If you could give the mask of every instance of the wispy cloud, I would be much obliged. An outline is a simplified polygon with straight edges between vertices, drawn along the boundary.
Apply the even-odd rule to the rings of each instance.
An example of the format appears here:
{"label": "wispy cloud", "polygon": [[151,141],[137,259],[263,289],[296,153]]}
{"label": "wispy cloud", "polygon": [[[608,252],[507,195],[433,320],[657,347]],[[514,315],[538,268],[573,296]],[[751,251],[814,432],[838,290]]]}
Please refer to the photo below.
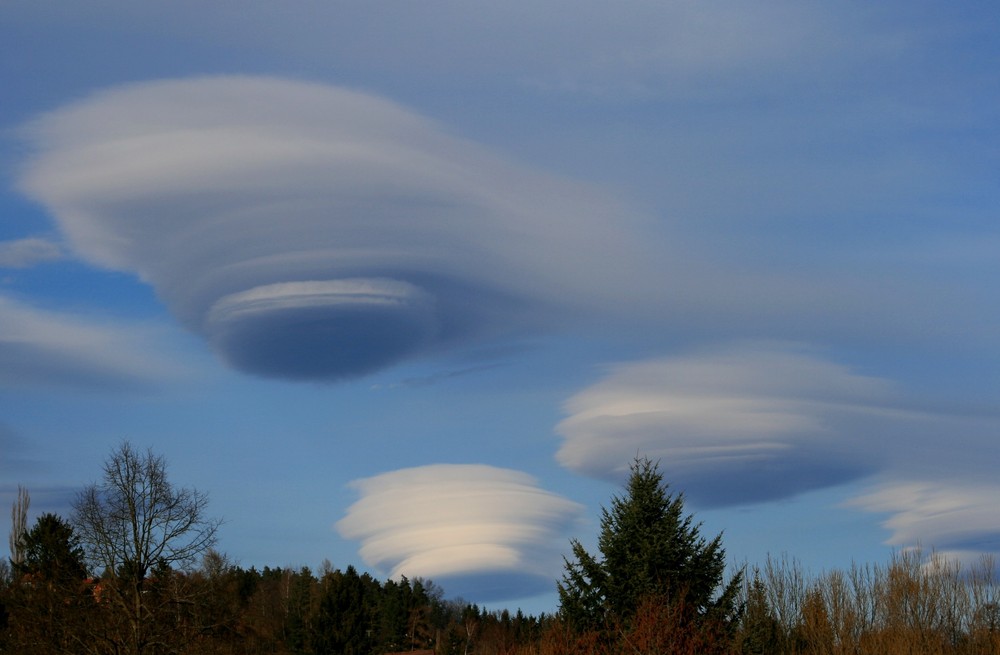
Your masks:
{"label": "wispy cloud", "polygon": [[1000,508],[996,501],[1000,491],[1000,485],[992,481],[958,480],[902,480],[885,483],[850,501],[847,505],[890,516],[882,523],[891,533],[888,543],[898,546],[909,547],[921,545],[932,548],[942,555],[970,564],[976,562],[984,552],[1000,554]]}
{"label": "wispy cloud", "polygon": [[582,506],[539,487],[531,476],[512,470],[483,465],[449,465],[439,464],[393,471],[351,483],[361,496],[336,527],[342,537],[362,541],[360,553],[365,562],[393,576],[428,577],[445,586],[449,593],[491,600],[507,599],[551,591],[568,538],[567,532],[581,516]]}
{"label": "wispy cloud", "polygon": [[438,371],[428,375],[417,377],[410,377],[392,383],[381,385],[377,384],[372,386],[373,390],[387,389],[427,387],[444,381],[475,374],[497,368],[503,365],[496,363],[490,363],[456,369]]}
{"label": "wispy cloud", "polygon": [[620,305],[621,291],[655,278],[636,228],[637,217],[586,187],[505,162],[477,145],[451,137],[434,124],[385,100],[336,87],[260,78],[209,78],[143,84],[108,92],[38,119],[25,132],[38,151],[25,168],[20,187],[49,208],[72,247],[91,263],[136,273],[150,283],[183,325],[204,336],[227,362],[242,370],[279,378],[335,379],[365,374],[403,359],[467,340],[545,325],[588,308]]}
{"label": "wispy cloud", "polygon": [[15,240],[0,241],[0,268],[28,268],[41,263],[59,260],[65,255],[59,245],[47,239],[36,237]]}
{"label": "wispy cloud", "polygon": [[8,425],[0,422],[0,506],[10,507],[17,497],[19,486],[28,490],[31,499],[29,517],[33,517],[48,511],[68,517],[71,508],[71,503],[79,489],[67,484],[65,478],[54,482],[49,462],[44,459],[36,442],[29,440]]}
{"label": "wispy cloud", "polygon": [[26,441],[11,428],[0,422],[0,451],[2,455],[0,459],[0,472],[9,480],[15,473],[23,473],[38,465],[30,455],[30,449]]}
{"label": "wispy cloud", "polygon": [[70,313],[39,309],[0,294],[0,387],[23,389],[37,386],[50,387],[69,387],[81,389],[125,390],[148,389],[165,380],[175,379],[182,374],[182,367],[166,355],[165,340],[156,328],[139,324],[116,324]]}

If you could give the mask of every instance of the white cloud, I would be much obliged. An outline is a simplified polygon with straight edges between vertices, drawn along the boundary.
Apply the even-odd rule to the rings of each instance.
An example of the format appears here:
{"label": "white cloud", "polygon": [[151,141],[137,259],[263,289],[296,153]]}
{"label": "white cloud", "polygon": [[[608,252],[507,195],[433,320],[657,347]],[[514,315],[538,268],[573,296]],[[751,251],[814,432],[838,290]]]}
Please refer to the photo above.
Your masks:
{"label": "white cloud", "polygon": [[334,379],[364,374],[401,359],[473,338],[550,324],[582,310],[624,306],[622,290],[648,296],[656,276],[633,213],[582,186],[507,163],[480,147],[445,134],[438,126],[382,99],[336,87],[264,78],[233,77],[154,82],[106,92],[37,119],[25,131],[37,151],[24,168],[20,188],[49,208],[70,244],[82,257],[98,265],[134,272],[151,284],[182,324],[207,338],[224,358],[242,370],[278,377]]}
{"label": "white cloud", "polygon": [[78,315],[35,308],[0,295],[0,386],[19,388],[38,386],[69,386],[90,389],[141,389],[181,375],[181,367],[162,354],[164,339],[159,330],[145,325],[115,325]]}
{"label": "white cloud", "polygon": [[582,506],[540,488],[531,476],[512,470],[483,465],[447,465],[441,464],[399,470],[352,482],[362,497],[349,508],[346,516],[335,526],[343,537],[362,541],[360,553],[365,562],[394,577],[401,576],[430,578],[446,587],[448,593],[476,599],[495,600],[525,595],[525,589],[539,593],[552,591],[561,563],[560,555],[568,542],[567,530],[580,518]]}
{"label": "white cloud", "polygon": [[41,263],[58,260],[63,257],[63,252],[59,245],[47,239],[35,237],[0,242],[0,268],[28,268]]}

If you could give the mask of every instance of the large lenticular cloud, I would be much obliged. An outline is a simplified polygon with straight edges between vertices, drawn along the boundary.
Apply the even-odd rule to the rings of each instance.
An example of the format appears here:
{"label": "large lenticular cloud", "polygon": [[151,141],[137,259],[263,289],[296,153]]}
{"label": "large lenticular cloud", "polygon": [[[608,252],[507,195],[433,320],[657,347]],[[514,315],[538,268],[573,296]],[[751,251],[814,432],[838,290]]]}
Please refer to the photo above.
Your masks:
{"label": "large lenticular cloud", "polygon": [[35,151],[21,177],[21,189],[47,207],[78,255],[98,265],[135,273],[152,285],[180,322],[206,338],[225,361],[244,371],[284,378],[335,379],[364,374],[405,358],[467,339],[534,327],[581,308],[615,302],[629,282],[614,263],[638,261],[626,212],[578,185],[510,165],[477,146],[447,135],[432,123],[380,98],[335,87],[263,78],[232,77],[153,82],[105,92],[37,119],[24,130]]}
{"label": "large lenticular cloud", "polygon": [[538,487],[536,481],[525,473],[483,465],[432,465],[395,471],[353,482],[361,497],[336,526],[342,537],[362,541],[360,553],[366,563],[392,575],[429,578],[443,585],[449,593],[477,600],[504,600],[553,591],[561,564],[560,554],[568,544],[567,530],[581,517],[582,506]]}

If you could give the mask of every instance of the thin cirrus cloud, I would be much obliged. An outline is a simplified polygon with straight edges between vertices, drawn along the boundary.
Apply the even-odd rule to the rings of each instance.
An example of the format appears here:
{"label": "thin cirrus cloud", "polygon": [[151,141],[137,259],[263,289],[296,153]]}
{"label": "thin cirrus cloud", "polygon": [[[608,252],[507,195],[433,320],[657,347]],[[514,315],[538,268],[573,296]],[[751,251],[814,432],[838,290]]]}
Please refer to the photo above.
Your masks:
{"label": "thin cirrus cloud", "polygon": [[560,568],[560,556],[568,540],[567,532],[581,517],[583,508],[576,503],[540,488],[534,478],[521,472],[484,465],[455,465],[437,464],[393,471],[352,482],[360,497],[335,526],[343,537],[361,541],[360,553],[365,562],[392,576],[431,578],[457,595],[472,594],[485,600],[503,600],[553,591],[553,572]]}
{"label": "thin cirrus cloud", "polygon": [[[228,364],[247,372],[278,378],[336,380],[365,374],[393,363],[464,341],[548,325],[584,309],[620,303],[621,290],[651,276],[631,216],[616,202],[577,184],[516,166],[475,145],[446,134],[433,123],[385,100],[332,86],[249,76],[151,82],[108,91],[36,119],[23,132],[35,150],[20,178],[20,188],[48,209],[77,255],[93,264],[134,273],[151,285],[182,325],[205,338]],[[629,260],[628,272],[612,263]]]}
{"label": "thin cirrus cloud", "polygon": [[161,353],[165,342],[161,331],[142,325],[112,325],[85,316],[36,308],[0,294],[0,386],[18,389],[37,387],[66,387],[82,389],[127,390],[143,390],[182,375],[182,368]]}

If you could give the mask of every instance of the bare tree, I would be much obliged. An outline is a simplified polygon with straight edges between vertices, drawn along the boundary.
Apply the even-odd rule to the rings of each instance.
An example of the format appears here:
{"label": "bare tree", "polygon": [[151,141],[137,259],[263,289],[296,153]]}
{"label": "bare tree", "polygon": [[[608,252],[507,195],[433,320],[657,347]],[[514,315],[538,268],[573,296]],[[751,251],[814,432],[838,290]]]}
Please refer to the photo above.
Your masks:
{"label": "bare tree", "polygon": [[141,454],[126,440],[105,461],[102,480],[84,488],[75,500],[73,521],[92,568],[103,576],[101,583],[109,598],[108,625],[121,627],[105,631],[105,639],[115,642],[115,647],[134,654],[163,650],[170,631],[165,629],[166,615],[177,606],[177,598],[168,598],[167,591],[177,588],[167,580],[177,571],[189,569],[198,557],[214,545],[219,521],[205,517],[208,497],[195,489],[174,487],[168,480],[166,460],[149,450]]}
{"label": "bare tree", "polygon": [[12,525],[9,537],[9,545],[11,562],[15,568],[24,562],[24,541],[27,534],[27,515],[30,504],[30,496],[27,490],[19,485],[17,498],[12,505],[11,516]]}

